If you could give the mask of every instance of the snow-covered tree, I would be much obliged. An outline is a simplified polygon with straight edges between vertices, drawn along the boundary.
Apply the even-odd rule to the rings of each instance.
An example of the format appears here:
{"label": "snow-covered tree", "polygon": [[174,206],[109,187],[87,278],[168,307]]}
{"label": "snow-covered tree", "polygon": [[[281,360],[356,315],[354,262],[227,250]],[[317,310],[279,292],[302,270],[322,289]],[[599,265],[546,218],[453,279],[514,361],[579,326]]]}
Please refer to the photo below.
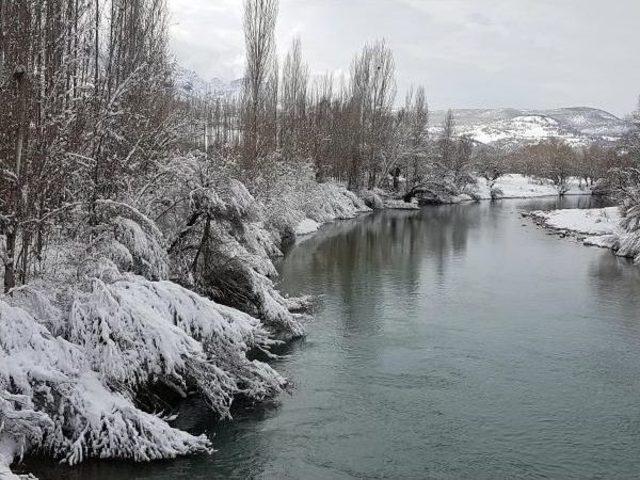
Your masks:
{"label": "snow-covered tree", "polygon": [[617,167],[611,170],[609,177],[609,184],[621,202],[623,217],[622,225],[627,233],[621,238],[619,248],[617,252],[620,255],[635,258],[636,262],[640,262],[640,103],[638,108],[631,117],[631,129],[623,139],[619,148],[618,154],[622,159]]}

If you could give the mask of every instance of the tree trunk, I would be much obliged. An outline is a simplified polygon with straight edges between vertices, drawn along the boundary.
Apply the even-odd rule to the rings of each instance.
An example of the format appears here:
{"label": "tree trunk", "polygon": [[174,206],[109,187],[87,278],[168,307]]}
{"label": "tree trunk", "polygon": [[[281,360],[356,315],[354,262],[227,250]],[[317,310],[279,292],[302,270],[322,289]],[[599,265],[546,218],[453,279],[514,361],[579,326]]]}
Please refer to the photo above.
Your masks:
{"label": "tree trunk", "polygon": [[17,124],[15,158],[14,170],[15,176],[15,183],[12,190],[11,199],[11,209],[13,214],[12,225],[8,226],[8,231],[6,237],[6,252],[7,256],[4,267],[4,289],[5,293],[9,292],[16,284],[15,273],[16,250],[17,232],[19,221],[21,205],[22,175],[22,164],[23,146],[26,134],[25,124],[26,108],[26,80],[25,82],[26,68],[19,64],[15,69],[13,76],[16,82],[17,98]]}
{"label": "tree trunk", "polygon": [[6,256],[4,267],[4,292],[8,293],[11,289],[15,287],[15,256],[16,238],[15,231],[13,230],[6,234]]}
{"label": "tree trunk", "polygon": [[397,166],[394,170],[393,181],[393,187],[394,191],[398,192],[399,190],[399,178],[401,171],[402,170],[398,167]]}

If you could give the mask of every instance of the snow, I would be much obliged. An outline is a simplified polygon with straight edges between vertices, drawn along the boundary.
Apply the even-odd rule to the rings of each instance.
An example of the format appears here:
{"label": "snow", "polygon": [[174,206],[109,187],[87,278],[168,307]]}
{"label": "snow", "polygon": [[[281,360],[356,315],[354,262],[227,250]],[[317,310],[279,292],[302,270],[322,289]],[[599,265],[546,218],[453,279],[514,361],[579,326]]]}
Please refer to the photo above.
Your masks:
{"label": "snow", "polygon": [[565,209],[549,211],[535,211],[530,213],[530,216],[541,222],[547,227],[558,230],[565,230],[574,233],[591,236],[616,235],[621,233],[620,223],[621,219],[620,211],[619,207],[608,207],[596,209]]}
{"label": "snow", "polygon": [[323,183],[318,185],[316,190],[309,193],[302,205],[302,209],[308,217],[320,223],[325,223],[340,219],[347,219],[354,218],[360,213],[372,210],[365,205],[364,201],[355,194],[344,187],[333,183]]}
{"label": "snow", "polygon": [[640,231],[638,230],[632,232],[626,233],[620,236],[618,248],[616,252],[617,256],[621,256],[634,259],[635,263],[640,264]]}
{"label": "snow", "polygon": [[636,263],[640,263],[640,231],[625,231],[623,218],[621,214],[621,206],[593,209],[572,209],[545,211],[534,211],[527,214],[537,222],[548,228],[582,237],[586,235],[582,240],[584,245],[605,248],[613,250],[617,256],[632,258]]}
{"label": "snow", "polygon": [[419,205],[414,202],[404,202],[403,200],[393,199],[387,199],[384,203],[384,208],[388,209],[405,210],[416,210],[420,209]]}
{"label": "snow", "polygon": [[262,205],[261,211],[264,217],[263,226],[272,236],[276,244],[282,244],[282,239],[292,235],[297,236],[308,235],[316,231],[323,224],[339,220],[354,218],[361,213],[371,211],[362,198],[350,191],[342,185],[330,181],[319,184],[315,179],[315,173],[311,165],[298,165],[294,171],[290,165],[282,164],[275,164],[276,170],[281,169],[278,174],[279,181],[274,183],[270,190],[265,189],[257,199]]}
{"label": "snow", "polygon": [[375,189],[373,190],[361,190],[358,195],[364,202],[368,207],[374,210],[377,210],[385,208],[384,202],[383,198],[387,196],[385,192],[380,189]]}
{"label": "snow", "polygon": [[309,218],[306,218],[299,222],[294,231],[297,236],[301,236],[310,234],[316,232],[319,228],[321,224]]}
{"label": "snow", "polygon": [[[392,197],[389,193],[377,188],[373,190],[361,190],[357,195],[334,183],[325,183],[308,192],[302,205],[295,207],[305,212],[305,216],[297,222],[294,230],[295,236],[305,236],[316,232],[322,224],[327,223],[340,219],[350,219],[362,213],[377,209],[416,210],[421,209],[416,198],[411,202]],[[558,191],[550,182],[537,180],[517,174],[503,176],[495,182],[495,186],[506,193],[501,198],[521,198],[547,196],[558,196]],[[449,195],[439,200],[451,204],[463,203],[492,198],[488,182],[483,178],[477,178],[477,185],[458,195]],[[588,193],[577,188],[577,181],[574,181],[568,194],[583,194]]]}
{"label": "snow", "polygon": [[92,371],[82,348],[58,337],[54,337],[26,311],[0,300],[0,416],[4,419],[0,433],[0,444],[3,448],[1,463],[9,463],[33,446],[44,448],[54,456],[74,465],[89,456],[104,458],[128,458],[136,460],[149,460],[206,451],[210,451],[210,443],[205,436],[195,436],[171,427],[161,418],[138,409],[128,396],[128,390],[119,393],[103,383],[96,372]]}
{"label": "snow", "polygon": [[[288,382],[268,364],[248,358],[249,351],[260,350],[270,357],[269,347],[279,343],[267,324],[271,321],[288,335],[299,336],[304,333],[301,322],[309,299],[284,299],[266,275],[276,275],[270,256],[278,251],[271,236],[259,221],[251,221],[256,201],[240,182],[231,182],[221,196],[200,196],[197,200],[218,211],[220,219],[242,219],[244,228],[234,230],[222,220],[212,226],[228,255],[242,264],[249,282],[245,294],[256,302],[256,315],[251,315],[215,302],[167,279],[169,268],[164,237],[153,221],[129,205],[108,201],[99,203],[100,222],[90,228],[85,241],[68,241],[57,244],[52,259],[58,267],[29,284],[15,289],[11,296],[0,296],[0,473],[8,477],[8,465],[27,451],[43,449],[55,458],[74,464],[91,457],[120,458],[145,461],[212,450],[207,436],[195,436],[170,426],[162,417],[136,407],[137,393],[157,387],[170,388],[183,397],[186,392],[198,392],[216,416],[228,417],[231,404],[238,395],[255,402],[271,398],[288,388]],[[344,204],[355,205],[349,195],[340,195]]]}
{"label": "snow", "polygon": [[[15,458],[30,450],[44,449],[56,458],[73,464],[91,457],[130,459],[144,461],[212,450],[211,442],[204,436],[195,436],[173,427],[161,416],[137,408],[136,393],[159,386],[174,390],[180,397],[195,391],[203,397],[215,416],[229,417],[231,404],[239,395],[253,402],[271,398],[288,389],[288,381],[267,364],[248,357],[250,351],[260,350],[270,357],[270,347],[287,339],[303,335],[310,303],[308,298],[284,298],[273,285],[277,272],[271,259],[280,254],[281,239],[287,234],[307,235],[316,231],[322,223],[351,218],[371,210],[364,201],[341,185],[329,182],[318,185],[312,175],[303,174],[279,184],[280,196],[271,191],[260,201],[242,183],[233,180],[215,188],[203,187],[188,192],[189,210],[211,215],[206,275],[199,283],[168,281],[181,266],[175,255],[168,259],[166,238],[153,220],[128,204],[102,200],[98,206],[99,222],[78,239],[55,245],[53,259],[58,268],[26,286],[15,289],[12,296],[0,297],[0,418],[4,419],[0,432],[0,475]],[[494,184],[509,196],[558,195],[554,186],[518,175],[506,175]],[[480,180],[476,191],[450,197],[456,202],[491,197],[488,182]],[[418,205],[387,197],[375,190],[370,196],[383,202],[384,208],[417,209]],[[185,241],[202,239],[203,223],[186,232]],[[218,299],[215,288],[229,292],[230,298]],[[211,292],[202,290],[202,285],[214,286]],[[220,304],[234,305],[238,310]]]}
{"label": "snow", "polygon": [[[529,198],[549,196],[558,196],[558,190],[556,186],[548,180],[536,179],[519,174],[509,174],[498,178],[495,182],[493,188],[497,189],[501,192],[498,198]],[[477,178],[477,190],[474,192],[479,199],[491,199],[491,188],[488,181],[484,178]],[[564,195],[570,195],[591,194],[588,190],[579,189],[579,182],[576,178],[569,181],[569,189]]]}
{"label": "snow", "polygon": [[[140,277],[132,277],[109,285],[95,280],[93,291],[76,299],[71,309],[69,339],[86,350],[91,367],[110,383],[126,385],[135,388],[158,378],[168,378],[173,384],[184,385],[191,382],[207,399],[212,410],[223,417],[229,415],[229,408],[234,396],[244,391],[238,379],[251,379],[265,384],[260,399],[280,392],[286,383],[275,371],[271,371],[272,378],[262,378],[254,371],[256,366],[246,359],[245,352],[254,347],[268,347],[270,343],[268,333],[257,319],[215,303],[171,282],[151,282]],[[208,368],[209,372],[203,372],[201,366]]]}
{"label": "snow", "polygon": [[313,224],[307,220],[315,222],[319,225],[337,220],[355,218],[358,214],[371,210],[362,199],[342,185],[330,181],[318,184],[312,164],[301,164],[294,167],[285,163],[275,163],[273,167],[277,180],[256,188],[259,192],[256,198],[262,205],[261,211],[265,228],[274,238],[276,244],[281,244],[283,238],[293,235],[304,235],[312,232]]}
{"label": "snow", "polygon": [[113,262],[122,271],[130,271],[157,280],[167,278],[169,270],[169,262],[165,247],[162,242],[163,235],[153,221],[132,207],[126,204],[109,200],[100,200],[97,205],[98,213],[101,217],[101,222],[98,226],[91,230],[93,247],[96,255],[105,257]]}
{"label": "snow", "polygon": [[9,467],[17,453],[18,446],[13,438],[3,437],[0,441],[0,480],[19,480],[27,477],[16,476],[9,468]]}
{"label": "snow", "polygon": [[0,414],[3,419],[0,442],[3,446],[1,464],[10,464],[13,458],[32,448],[44,447],[57,457],[73,465],[89,457],[122,458],[145,461],[212,450],[206,436],[195,436],[169,426],[161,417],[140,410],[134,405],[135,391],[159,383],[183,391],[198,390],[215,414],[228,418],[230,404],[238,394],[257,401],[275,396],[287,387],[287,382],[267,364],[246,358],[248,351],[255,348],[265,351],[275,343],[259,320],[237,310],[220,305],[174,283],[166,281],[155,282],[136,275],[128,274],[112,284],[94,278],[91,292],[79,292],[65,316],[68,320],[66,339],[53,336],[36,317],[50,311],[49,299],[36,290],[23,289],[15,305],[11,305],[12,297],[0,302]]}
{"label": "snow", "polygon": [[[459,109],[454,111],[457,127],[455,132],[459,135],[465,135],[480,143],[515,147],[525,144],[534,144],[551,137],[560,138],[574,147],[586,146],[597,140],[615,142],[629,129],[624,121],[604,111],[585,107],[573,107],[552,110],[480,109]],[[438,135],[445,115],[444,111],[433,111],[432,115],[433,121],[430,130],[434,136]]]}
{"label": "snow", "polygon": [[526,142],[536,142],[559,134],[559,127],[558,122],[551,118],[543,116],[533,115],[523,115],[512,119],[507,122],[500,122],[495,124],[478,126],[472,129],[462,132],[475,140],[482,143],[488,144],[511,138]]}
{"label": "snow", "polygon": [[595,236],[586,237],[583,241],[584,244],[588,246],[593,246],[610,249],[615,249],[619,242],[619,236],[615,234]]}

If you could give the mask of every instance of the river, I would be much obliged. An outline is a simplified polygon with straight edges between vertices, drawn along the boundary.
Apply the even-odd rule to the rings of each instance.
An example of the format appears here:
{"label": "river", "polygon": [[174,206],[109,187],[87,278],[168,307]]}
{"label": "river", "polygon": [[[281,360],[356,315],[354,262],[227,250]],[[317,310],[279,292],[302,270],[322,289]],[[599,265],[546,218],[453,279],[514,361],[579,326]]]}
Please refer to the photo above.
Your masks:
{"label": "river", "polygon": [[640,269],[606,250],[585,247],[573,240],[552,235],[519,216],[519,209],[592,206],[591,197],[568,197],[564,199],[510,200],[425,208],[419,211],[383,211],[328,226],[293,248],[280,265],[282,288],[286,293],[319,295],[315,321],[308,326],[308,338],[290,345],[275,367],[292,380],[296,387],[276,404],[236,412],[234,422],[213,423],[196,399],[183,406],[178,425],[193,431],[210,433],[218,453],[145,465],[116,462],[91,462],[71,470],[41,464],[32,467],[43,480],[57,478],[103,480],[128,479],[318,479],[531,479],[636,478],[640,471]]}

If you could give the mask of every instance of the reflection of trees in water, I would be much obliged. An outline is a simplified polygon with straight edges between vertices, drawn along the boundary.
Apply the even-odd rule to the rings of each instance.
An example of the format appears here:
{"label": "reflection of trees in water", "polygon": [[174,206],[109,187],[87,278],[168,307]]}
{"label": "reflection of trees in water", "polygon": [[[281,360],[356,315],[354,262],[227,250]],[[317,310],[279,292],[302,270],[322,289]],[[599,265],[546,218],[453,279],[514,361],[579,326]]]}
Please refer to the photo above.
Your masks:
{"label": "reflection of trees in water", "polygon": [[378,330],[382,325],[378,316],[388,295],[398,296],[410,303],[412,294],[418,289],[421,271],[428,268],[428,261],[433,264],[439,276],[445,276],[446,266],[451,257],[464,254],[466,250],[469,230],[478,226],[480,213],[491,216],[490,208],[482,208],[478,205],[459,205],[455,206],[429,207],[419,211],[391,211],[377,212],[352,221],[336,223],[292,250],[283,264],[282,269],[284,289],[293,293],[304,292],[303,279],[311,279],[311,287],[316,290],[308,293],[323,293],[340,300],[341,317],[347,330],[367,331]]}
{"label": "reflection of trees in water", "polygon": [[425,233],[420,231],[419,222],[410,222],[412,217],[418,216],[421,212],[382,212],[368,215],[354,221],[342,222],[330,226],[315,237],[307,241],[291,252],[283,267],[284,286],[287,290],[300,288],[300,278],[313,278],[312,285],[315,293],[326,294],[335,302],[339,302],[340,320],[348,331],[369,332],[378,330],[381,325],[378,318],[381,307],[379,298],[387,288],[400,289],[417,284],[418,274],[416,253],[419,249],[416,244]]}
{"label": "reflection of trees in water", "polygon": [[636,336],[640,336],[640,269],[629,259],[620,258],[612,254],[605,254],[594,259],[588,270],[590,283],[594,296],[599,300],[599,309],[611,309],[615,310],[605,317],[618,319],[624,328]]}
{"label": "reflection of trees in water", "polygon": [[451,257],[461,255],[466,252],[470,229],[477,227],[483,216],[490,212],[486,204],[471,204],[433,207],[424,210],[423,220],[426,224],[429,234],[426,240],[425,250],[435,264],[438,275],[444,277],[446,273],[446,267]]}

